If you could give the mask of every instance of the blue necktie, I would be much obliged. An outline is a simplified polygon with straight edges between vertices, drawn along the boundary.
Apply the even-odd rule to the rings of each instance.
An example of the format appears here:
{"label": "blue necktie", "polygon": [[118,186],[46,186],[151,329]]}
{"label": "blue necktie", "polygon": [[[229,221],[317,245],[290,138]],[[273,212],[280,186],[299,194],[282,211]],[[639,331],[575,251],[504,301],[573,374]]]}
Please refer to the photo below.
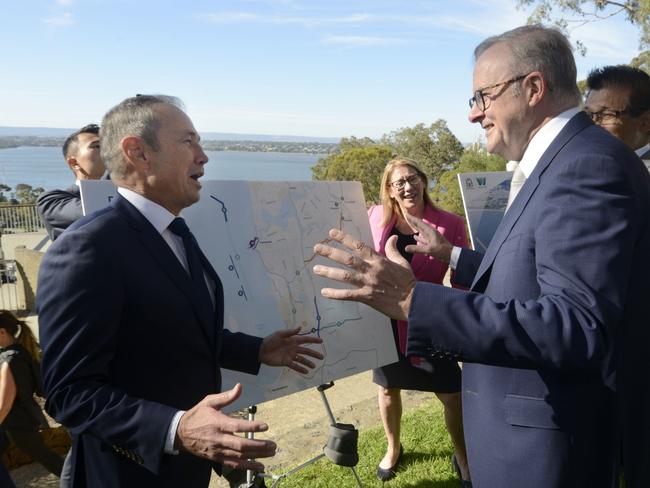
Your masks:
{"label": "blue necktie", "polygon": [[208,290],[200,257],[200,251],[196,240],[187,226],[183,218],[176,217],[168,227],[172,232],[182,238],[188,265],[189,271],[201,307],[199,307],[204,315],[204,319],[210,324],[213,324],[214,316],[214,310]]}

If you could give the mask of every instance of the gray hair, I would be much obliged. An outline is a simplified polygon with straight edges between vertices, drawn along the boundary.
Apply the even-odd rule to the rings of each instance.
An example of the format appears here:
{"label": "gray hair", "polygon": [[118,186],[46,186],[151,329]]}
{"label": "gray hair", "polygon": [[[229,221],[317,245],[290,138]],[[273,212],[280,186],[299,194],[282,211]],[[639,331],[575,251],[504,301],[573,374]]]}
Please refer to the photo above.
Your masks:
{"label": "gray hair", "polygon": [[575,61],[569,41],[559,30],[539,25],[528,25],[519,27],[496,36],[489,37],[476,47],[474,52],[475,62],[487,50],[494,45],[502,43],[508,47],[511,53],[510,66],[513,75],[527,74],[533,71],[538,71],[542,73],[550,91],[554,93],[558,103],[573,103],[577,105],[580,100],[580,93],[577,84],[577,73]]}
{"label": "gray hair", "polygon": [[159,104],[171,105],[184,110],[181,100],[175,97],[163,95],[137,95],[137,96],[126,99],[108,111],[102,121],[100,132],[100,150],[101,158],[105,163],[111,176],[122,178],[126,175],[126,162],[121,149],[121,142],[124,137],[131,136],[139,137],[154,150],[159,150],[159,143],[157,135],[160,125],[160,121],[154,107]]}

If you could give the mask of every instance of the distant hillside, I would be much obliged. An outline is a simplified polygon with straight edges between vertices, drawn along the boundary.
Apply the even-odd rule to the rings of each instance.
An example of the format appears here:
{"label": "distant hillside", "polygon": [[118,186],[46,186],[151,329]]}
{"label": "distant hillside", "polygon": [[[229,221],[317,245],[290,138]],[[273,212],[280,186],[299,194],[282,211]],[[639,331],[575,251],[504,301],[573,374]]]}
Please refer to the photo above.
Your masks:
{"label": "distant hillside", "polygon": [[[246,141],[291,142],[299,142],[338,143],[340,138],[331,138],[304,136],[278,135],[248,134],[225,133],[213,132],[204,132],[201,135],[204,140],[227,141]],[[73,128],[56,128],[34,127],[10,127],[0,126],[0,137],[14,136],[23,137],[64,138],[76,130]]]}

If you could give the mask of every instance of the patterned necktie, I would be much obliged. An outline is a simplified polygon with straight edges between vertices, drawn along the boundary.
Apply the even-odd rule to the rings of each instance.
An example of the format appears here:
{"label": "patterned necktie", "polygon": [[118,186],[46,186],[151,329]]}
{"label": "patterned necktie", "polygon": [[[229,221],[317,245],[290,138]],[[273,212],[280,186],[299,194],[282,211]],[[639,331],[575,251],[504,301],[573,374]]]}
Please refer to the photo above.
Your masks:
{"label": "patterned necktie", "polygon": [[526,177],[519,164],[517,164],[514,170],[511,182],[508,200],[506,208],[506,212],[509,208],[526,180]]}
{"label": "patterned necktie", "polygon": [[170,231],[182,238],[189,270],[188,270],[197,293],[201,308],[203,313],[208,315],[204,317],[209,323],[213,321],[214,310],[208,290],[200,257],[200,251],[194,237],[187,226],[183,218],[178,217],[174,219],[168,227]]}

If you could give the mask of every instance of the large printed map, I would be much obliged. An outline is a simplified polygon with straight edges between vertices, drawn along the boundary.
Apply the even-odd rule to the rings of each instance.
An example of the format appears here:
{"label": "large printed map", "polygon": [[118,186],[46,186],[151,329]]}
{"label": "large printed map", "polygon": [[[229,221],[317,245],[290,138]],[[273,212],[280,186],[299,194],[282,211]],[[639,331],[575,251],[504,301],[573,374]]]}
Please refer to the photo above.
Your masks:
{"label": "large printed map", "polygon": [[[355,182],[283,182],[204,181],[200,201],[182,213],[204,252],[219,275],[224,287],[225,313],[225,327],[232,331],[239,331],[262,337],[280,329],[301,326],[301,334],[311,334],[323,338],[322,350],[326,356],[309,375],[301,375],[286,368],[274,368],[263,366],[257,376],[223,370],[223,388],[227,389],[239,381],[243,386],[243,395],[229,410],[256,404],[396,361],[395,345],[389,319],[364,305],[325,299],[320,294],[320,289],[333,283],[311,273],[313,266],[323,260],[313,254],[313,245],[327,239],[329,228],[339,228],[367,242],[372,242],[361,186]],[[82,197],[86,214],[102,208],[116,195],[116,187],[109,181],[82,181]]]}
{"label": "large printed map", "polygon": [[259,403],[395,361],[396,355],[389,319],[362,304],[329,300],[320,295],[320,288],[333,284],[313,274],[312,268],[321,258],[314,256],[313,245],[326,239],[330,228],[339,228],[361,238],[366,242],[372,242],[361,186],[354,182],[290,182],[204,181],[200,202],[185,210],[182,214],[223,282],[225,301],[225,327],[232,331],[240,331],[262,337],[279,329],[300,326],[303,334],[311,334],[323,338],[322,350],[327,357],[309,375],[301,375],[286,368],[263,367],[257,376],[223,370],[224,390],[241,381],[244,394],[234,408]]}

